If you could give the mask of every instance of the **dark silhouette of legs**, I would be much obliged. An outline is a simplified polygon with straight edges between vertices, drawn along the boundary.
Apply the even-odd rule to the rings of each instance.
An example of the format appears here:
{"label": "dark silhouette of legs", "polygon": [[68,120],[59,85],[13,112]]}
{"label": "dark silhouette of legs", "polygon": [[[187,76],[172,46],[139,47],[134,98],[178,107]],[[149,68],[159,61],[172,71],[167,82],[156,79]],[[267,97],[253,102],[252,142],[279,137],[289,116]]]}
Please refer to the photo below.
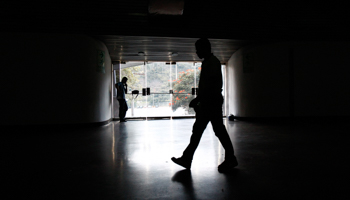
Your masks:
{"label": "dark silhouette of legs", "polygon": [[193,158],[194,153],[197,148],[200,141],[203,133],[209,121],[210,120],[201,115],[196,114],[196,120],[193,126],[192,134],[191,137],[189,145],[187,147],[183,153],[183,158],[191,161]]}
{"label": "dark silhouette of legs", "polygon": [[126,99],[118,99],[119,103],[119,117],[120,121],[125,121],[126,111],[127,113],[128,108],[127,104],[125,100]]}
{"label": "dark silhouette of legs", "polygon": [[225,158],[224,162],[219,165],[218,168],[219,172],[223,173],[231,170],[238,165],[237,159],[236,158],[234,154],[234,151],[232,143],[225,126],[224,126],[222,118],[222,108],[220,107],[221,108],[216,108],[209,113],[212,113],[210,120],[212,124],[215,134],[218,138],[220,142],[225,150]]}
{"label": "dark silhouette of legs", "polygon": [[233,146],[227,131],[226,128],[223,123],[222,117],[214,117],[211,121],[215,134],[218,138],[220,142],[225,150],[225,160],[230,160],[235,159],[234,153]]}
{"label": "dark silhouette of legs", "polygon": [[204,110],[199,110],[196,114],[196,120],[193,126],[193,131],[189,144],[185,150],[182,157],[188,160],[192,160],[194,153],[197,148],[200,141],[203,133],[206,128],[210,120],[214,131],[220,142],[225,150],[225,159],[230,160],[235,159],[234,153],[233,146],[225,126],[224,126],[222,118],[222,112],[221,107],[215,107],[210,109]]}
{"label": "dark silhouette of legs", "polygon": [[203,133],[206,128],[210,120],[214,131],[220,142],[225,150],[225,161],[218,166],[219,172],[225,172],[237,166],[238,165],[237,160],[234,154],[234,151],[232,143],[226,128],[223,123],[222,114],[222,100],[220,104],[219,101],[203,107],[196,109],[196,120],[193,126],[192,134],[190,140],[189,144],[184,151],[182,157],[178,158],[172,158],[172,161],[186,168],[186,169],[190,169],[193,156],[198,146],[201,139]]}

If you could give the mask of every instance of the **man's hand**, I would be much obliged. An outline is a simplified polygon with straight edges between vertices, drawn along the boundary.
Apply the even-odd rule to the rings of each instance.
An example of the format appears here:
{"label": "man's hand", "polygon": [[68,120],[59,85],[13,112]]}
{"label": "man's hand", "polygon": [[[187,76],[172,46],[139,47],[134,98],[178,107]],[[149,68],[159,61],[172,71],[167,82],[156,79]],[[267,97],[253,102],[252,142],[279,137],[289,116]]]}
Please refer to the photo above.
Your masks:
{"label": "man's hand", "polygon": [[200,99],[196,98],[194,99],[190,102],[189,107],[192,107],[195,111],[196,113],[199,109],[199,100]]}
{"label": "man's hand", "polygon": [[199,102],[197,98],[194,99],[190,102],[189,107],[195,108],[193,107],[197,106],[198,102]]}

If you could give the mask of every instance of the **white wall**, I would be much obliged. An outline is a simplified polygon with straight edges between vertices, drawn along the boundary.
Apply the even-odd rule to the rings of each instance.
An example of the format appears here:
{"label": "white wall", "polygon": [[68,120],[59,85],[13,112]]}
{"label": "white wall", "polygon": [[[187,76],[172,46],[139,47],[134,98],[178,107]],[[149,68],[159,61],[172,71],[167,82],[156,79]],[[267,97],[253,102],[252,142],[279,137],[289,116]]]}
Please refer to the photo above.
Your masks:
{"label": "white wall", "polygon": [[[350,43],[334,42],[299,42],[297,43],[287,43],[260,45],[245,47],[234,53],[230,59],[227,66],[227,72],[228,80],[227,84],[229,101],[228,109],[230,114],[241,117],[277,117],[300,116],[350,116],[350,79],[348,78],[350,62],[348,55],[350,51]],[[243,72],[243,63],[245,55],[252,55],[253,59],[253,71],[246,73]]]}
{"label": "white wall", "polygon": [[[108,121],[111,117],[111,60],[106,46],[101,42],[87,36],[79,35],[37,34],[0,34],[0,57],[1,80],[0,80],[2,95],[0,119],[0,124],[63,124],[90,123]],[[97,67],[99,49],[105,52],[105,73],[101,72]]]}

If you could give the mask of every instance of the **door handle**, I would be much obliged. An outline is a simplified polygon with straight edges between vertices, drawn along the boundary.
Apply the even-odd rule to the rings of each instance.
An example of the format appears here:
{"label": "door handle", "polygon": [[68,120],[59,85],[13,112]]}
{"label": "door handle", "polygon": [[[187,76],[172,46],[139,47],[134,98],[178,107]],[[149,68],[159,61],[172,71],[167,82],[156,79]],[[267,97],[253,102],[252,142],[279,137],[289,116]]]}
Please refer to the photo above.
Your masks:
{"label": "door handle", "polygon": [[146,88],[142,88],[142,96],[150,95],[150,88],[148,87]]}
{"label": "door handle", "polygon": [[198,95],[198,88],[192,88],[192,95]]}

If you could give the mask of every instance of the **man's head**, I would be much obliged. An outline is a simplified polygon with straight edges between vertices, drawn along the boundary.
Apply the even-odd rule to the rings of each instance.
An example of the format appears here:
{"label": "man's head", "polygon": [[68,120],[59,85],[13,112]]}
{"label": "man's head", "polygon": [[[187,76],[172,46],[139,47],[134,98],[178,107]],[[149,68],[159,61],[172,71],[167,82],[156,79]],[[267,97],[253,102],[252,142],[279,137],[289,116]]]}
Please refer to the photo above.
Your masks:
{"label": "man's head", "polygon": [[126,83],[128,79],[127,77],[123,77],[122,79],[122,83]]}
{"label": "man's head", "polygon": [[211,45],[208,39],[206,38],[202,38],[198,40],[197,40],[195,44],[196,50],[196,52],[199,58],[204,58],[208,57],[211,53]]}

